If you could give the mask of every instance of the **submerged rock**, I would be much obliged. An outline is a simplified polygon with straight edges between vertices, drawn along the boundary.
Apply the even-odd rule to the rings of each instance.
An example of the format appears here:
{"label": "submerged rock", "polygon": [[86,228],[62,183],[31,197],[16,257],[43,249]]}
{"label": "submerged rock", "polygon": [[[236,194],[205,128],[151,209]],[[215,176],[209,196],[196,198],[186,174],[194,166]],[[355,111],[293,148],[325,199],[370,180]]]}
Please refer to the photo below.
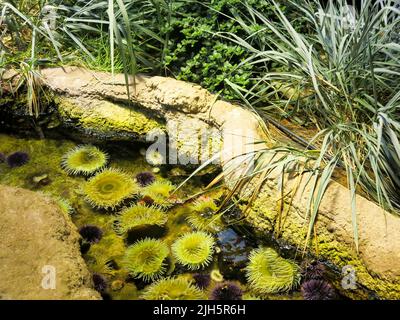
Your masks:
{"label": "submerged rock", "polygon": [[34,192],[19,188],[0,186],[0,299],[100,299],[100,294],[91,288],[92,284],[91,276],[79,251],[78,241],[79,235],[75,227],[65,214],[63,214],[55,202],[49,198]]}
{"label": "submerged rock", "polygon": [[248,258],[249,254],[253,247],[250,241],[244,236],[239,235],[236,231],[231,228],[229,228],[222,231],[217,234],[217,243],[220,251],[218,255],[218,261],[219,269],[223,276],[227,279],[239,279],[244,281],[245,277],[245,268],[248,262]]}

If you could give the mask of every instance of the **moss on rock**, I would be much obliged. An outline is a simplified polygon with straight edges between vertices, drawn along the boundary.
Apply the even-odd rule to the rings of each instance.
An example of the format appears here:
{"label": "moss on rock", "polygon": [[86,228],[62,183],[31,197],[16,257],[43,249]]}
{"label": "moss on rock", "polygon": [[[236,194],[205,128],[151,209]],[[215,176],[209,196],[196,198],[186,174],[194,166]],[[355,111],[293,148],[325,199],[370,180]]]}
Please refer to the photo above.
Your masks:
{"label": "moss on rock", "polygon": [[130,107],[104,100],[84,98],[77,98],[57,97],[58,112],[61,118],[67,126],[73,126],[85,133],[110,139],[115,138],[119,140],[127,140],[131,138],[143,138],[149,132],[155,129],[165,129],[161,121],[152,118],[148,115],[135,109],[134,107]]}

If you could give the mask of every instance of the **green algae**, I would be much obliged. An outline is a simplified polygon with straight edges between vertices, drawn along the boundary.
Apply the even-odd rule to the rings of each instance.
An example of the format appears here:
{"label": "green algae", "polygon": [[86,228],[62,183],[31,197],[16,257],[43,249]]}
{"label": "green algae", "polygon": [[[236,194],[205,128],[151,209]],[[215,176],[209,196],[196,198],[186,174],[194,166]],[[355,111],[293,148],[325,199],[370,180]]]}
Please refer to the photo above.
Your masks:
{"label": "green algae", "polygon": [[142,112],[133,108],[107,101],[93,100],[86,106],[81,106],[82,103],[76,104],[72,98],[58,97],[56,100],[59,114],[61,118],[66,119],[67,122],[74,122],[74,126],[88,132],[102,136],[112,136],[115,132],[124,133],[128,136],[143,136],[156,129],[164,130],[165,126],[159,120],[150,118]]}

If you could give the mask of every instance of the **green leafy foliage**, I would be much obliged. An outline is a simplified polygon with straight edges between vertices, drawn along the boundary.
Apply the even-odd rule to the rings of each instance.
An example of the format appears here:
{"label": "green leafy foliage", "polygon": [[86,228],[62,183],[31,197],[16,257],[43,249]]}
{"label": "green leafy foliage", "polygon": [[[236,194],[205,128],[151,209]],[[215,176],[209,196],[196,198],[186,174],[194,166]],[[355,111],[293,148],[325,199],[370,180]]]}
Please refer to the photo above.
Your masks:
{"label": "green leafy foliage", "polygon": [[[164,63],[167,75],[168,73],[179,79],[197,83],[213,92],[218,92],[228,99],[237,99],[238,95],[226,84],[226,79],[244,88],[250,88],[254,83],[253,75],[257,72],[252,64],[243,62],[250,56],[244,48],[214,35],[215,32],[229,32],[244,36],[246,31],[230,18],[235,12],[239,12],[245,8],[241,0],[209,0],[200,2],[196,1],[175,1],[174,13],[169,28],[169,41]],[[271,5],[263,1],[249,1],[253,7],[267,15],[271,14]]]}

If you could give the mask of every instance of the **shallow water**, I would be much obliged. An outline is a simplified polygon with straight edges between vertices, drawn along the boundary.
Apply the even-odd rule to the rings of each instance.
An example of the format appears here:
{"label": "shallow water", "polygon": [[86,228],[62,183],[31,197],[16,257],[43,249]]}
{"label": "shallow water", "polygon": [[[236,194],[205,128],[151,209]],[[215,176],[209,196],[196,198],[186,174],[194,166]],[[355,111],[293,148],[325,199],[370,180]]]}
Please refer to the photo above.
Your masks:
{"label": "shallow water", "polygon": [[[117,211],[111,212],[92,208],[90,204],[85,201],[81,188],[87,179],[82,176],[72,176],[67,174],[60,164],[63,155],[80,143],[69,140],[55,140],[49,139],[43,140],[20,138],[0,133],[0,152],[10,154],[16,151],[24,151],[28,153],[30,158],[29,162],[21,167],[11,168],[4,163],[0,164],[0,184],[21,187],[48,194],[58,200],[68,202],[73,209],[71,217],[78,228],[87,225],[94,225],[102,228],[103,236],[98,243],[82,246],[82,253],[90,271],[94,273],[103,275],[107,281],[107,289],[102,292],[102,296],[107,299],[139,299],[143,290],[149,283],[131,277],[123,265],[123,259],[126,249],[133,242],[129,239],[116,233],[115,224]],[[168,211],[168,220],[166,226],[166,234],[157,235],[170,246],[181,235],[194,229],[187,223],[186,218],[190,211],[191,202],[187,200],[193,195],[202,191],[204,185],[201,178],[195,178],[187,183],[184,188],[180,189],[173,198],[175,203]],[[134,145],[126,146],[114,144],[98,146],[110,155],[109,167],[121,169],[133,177],[139,172],[152,171],[154,167],[150,166]],[[181,278],[192,279],[193,274],[200,272],[207,273],[218,271],[224,260],[218,258],[218,252],[225,247],[219,244],[213,257],[213,261],[206,268],[196,272],[190,271],[176,262],[172,254],[169,254],[167,270],[164,276],[177,276]],[[156,180],[163,181],[168,180],[177,185],[185,179],[189,172],[175,168],[169,168],[163,167],[159,173],[155,173]],[[235,281],[240,286],[244,293],[244,298],[255,298],[256,294],[249,289],[243,278],[233,272],[229,277],[231,281]],[[298,288],[287,294],[264,295],[264,299],[300,299],[301,295]],[[217,201],[224,196],[224,189],[219,189],[205,195]],[[214,277],[207,289],[203,291],[205,299],[210,295],[210,291],[220,279]],[[237,241],[242,241],[246,237],[240,234]],[[237,259],[240,260],[240,251],[237,251]],[[132,202],[139,200],[135,198]]]}

